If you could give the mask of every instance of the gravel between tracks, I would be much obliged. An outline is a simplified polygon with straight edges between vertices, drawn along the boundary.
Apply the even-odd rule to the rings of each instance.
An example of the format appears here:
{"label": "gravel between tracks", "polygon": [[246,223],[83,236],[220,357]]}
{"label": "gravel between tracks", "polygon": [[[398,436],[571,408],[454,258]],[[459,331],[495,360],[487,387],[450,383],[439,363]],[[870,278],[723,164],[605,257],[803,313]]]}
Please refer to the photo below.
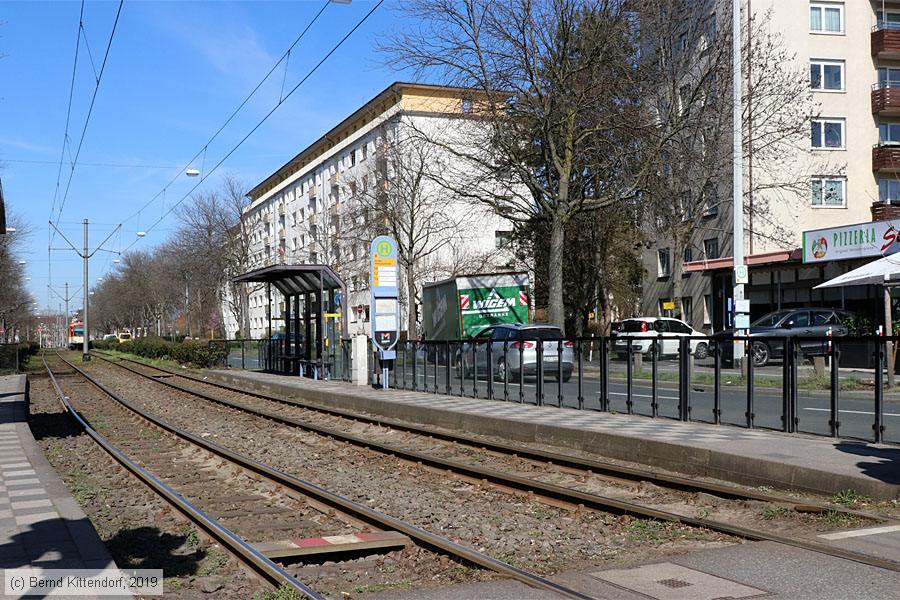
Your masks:
{"label": "gravel between tracks", "polygon": [[165,597],[189,599],[208,596],[228,600],[245,600],[266,589],[230,559],[217,544],[205,539],[177,512],[122,467],[85,434],[60,404],[45,372],[29,372],[30,390],[29,425],[43,452],[95,527],[119,568],[163,569]]}
{"label": "gravel between tracks", "polygon": [[375,508],[537,573],[548,575],[567,569],[585,569],[633,563],[665,555],[736,542],[733,538],[698,529],[588,511],[576,512],[551,507],[526,497],[512,495],[376,453],[344,444],[217,405],[97,362],[89,367],[92,374],[129,400],[182,427]]}

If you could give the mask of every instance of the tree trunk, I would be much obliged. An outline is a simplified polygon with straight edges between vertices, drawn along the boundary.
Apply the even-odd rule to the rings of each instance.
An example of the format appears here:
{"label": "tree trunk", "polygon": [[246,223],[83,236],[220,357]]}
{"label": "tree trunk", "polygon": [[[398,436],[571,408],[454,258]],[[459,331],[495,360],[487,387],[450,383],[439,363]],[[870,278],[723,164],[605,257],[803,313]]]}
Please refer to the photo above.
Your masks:
{"label": "tree trunk", "polygon": [[564,332],[565,322],[565,315],[563,299],[563,261],[565,226],[561,219],[555,217],[551,225],[550,248],[548,263],[548,299],[549,307],[548,315],[550,323],[557,326]]}
{"label": "tree trunk", "polygon": [[407,289],[407,340],[416,340],[416,319],[417,313],[415,299],[415,270],[413,262],[409,262],[406,269]]}

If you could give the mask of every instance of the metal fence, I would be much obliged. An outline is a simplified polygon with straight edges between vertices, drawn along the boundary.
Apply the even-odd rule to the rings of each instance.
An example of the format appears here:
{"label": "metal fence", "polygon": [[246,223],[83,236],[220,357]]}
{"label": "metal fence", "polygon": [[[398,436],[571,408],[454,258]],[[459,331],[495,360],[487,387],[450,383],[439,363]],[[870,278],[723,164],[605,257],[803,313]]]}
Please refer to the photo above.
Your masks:
{"label": "metal fence", "polygon": [[19,345],[15,343],[11,343],[9,344],[0,344],[0,375],[14,374],[19,372]]}
{"label": "metal fence", "polygon": [[[435,393],[566,408],[638,414],[655,417],[871,440],[900,442],[900,393],[886,364],[897,361],[885,351],[889,342],[895,345],[900,338],[868,336],[850,337],[743,337],[745,354],[739,362],[732,357],[735,338],[687,336],[623,337],[608,338],[524,339],[498,341],[466,340],[399,343],[391,377],[391,387]],[[369,357],[371,383],[377,383],[380,367]]]}

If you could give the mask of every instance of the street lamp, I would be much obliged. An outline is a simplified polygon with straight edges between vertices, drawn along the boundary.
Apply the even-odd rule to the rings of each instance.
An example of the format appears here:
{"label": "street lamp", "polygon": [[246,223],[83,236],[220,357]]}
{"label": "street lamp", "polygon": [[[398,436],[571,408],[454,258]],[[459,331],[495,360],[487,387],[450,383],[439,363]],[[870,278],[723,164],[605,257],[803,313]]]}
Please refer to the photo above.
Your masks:
{"label": "street lamp", "polygon": [[185,171],[185,174],[189,177],[195,177],[199,176],[200,172],[198,169],[192,168],[190,168]]}
{"label": "street lamp", "polygon": [[147,232],[143,231],[138,231],[137,234],[138,237],[142,238],[146,236],[147,234]]}

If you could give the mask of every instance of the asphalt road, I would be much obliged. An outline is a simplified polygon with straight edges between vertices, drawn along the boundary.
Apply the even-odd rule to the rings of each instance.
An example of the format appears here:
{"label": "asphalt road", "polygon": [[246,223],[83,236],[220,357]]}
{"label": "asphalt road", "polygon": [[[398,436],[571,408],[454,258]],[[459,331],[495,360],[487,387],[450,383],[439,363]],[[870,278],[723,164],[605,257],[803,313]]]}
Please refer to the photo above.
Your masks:
{"label": "asphalt road", "polygon": [[[874,391],[842,391],[839,406],[840,436],[873,439],[874,408]],[[798,431],[824,435],[830,434],[830,391],[798,389]],[[781,386],[765,387],[761,383],[774,381],[768,375],[756,375],[753,397],[754,426],[780,429],[783,403]],[[727,385],[728,381],[739,382],[739,371],[722,370],[721,419],[723,423],[746,426],[747,390],[745,385]],[[548,373],[542,386],[543,404],[578,408],[577,371],[569,381],[561,385]],[[690,416],[692,420],[713,422],[714,391],[711,383],[692,383],[690,393]],[[622,363],[612,363],[609,395],[611,411],[628,413],[628,390]],[[450,394],[488,399],[488,381],[482,374],[476,382],[469,375],[461,383],[457,369],[450,368]],[[421,361],[416,368],[417,389],[447,393],[447,367],[430,365],[425,373]],[[658,416],[678,418],[678,381],[662,380],[657,383]],[[631,392],[632,410],[635,414],[652,415],[653,386],[649,379],[634,378]],[[884,406],[885,441],[900,442],[900,400],[886,399]],[[598,373],[586,371],[582,384],[585,409],[600,409],[600,382]],[[537,382],[534,377],[526,379],[521,389],[521,401],[533,404],[537,403]],[[412,390],[413,381],[411,364],[404,373],[401,364],[392,383]],[[507,385],[506,396],[511,401],[520,401],[520,386],[516,378]],[[493,399],[504,400],[504,381],[493,381]]]}

